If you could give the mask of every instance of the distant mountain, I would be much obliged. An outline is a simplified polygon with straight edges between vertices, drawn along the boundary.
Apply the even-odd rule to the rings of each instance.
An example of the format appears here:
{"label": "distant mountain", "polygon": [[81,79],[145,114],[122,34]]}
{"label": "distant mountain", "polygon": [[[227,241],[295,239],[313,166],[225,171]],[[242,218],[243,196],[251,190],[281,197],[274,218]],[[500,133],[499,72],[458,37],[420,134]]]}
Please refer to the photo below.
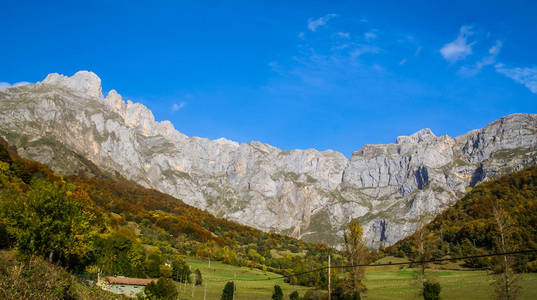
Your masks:
{"label": "distant mountain", "polygon": [[349,159],[340,153],[332,151],[300,150],[282,150],[260,142],[238,143],[223,138],[215,140],[187,136],[177,131],[169,121],[156,122],[151,111],[141,104],[123,100],[114,89],[103,97],[99,78],[91,72],[81,71],[70,77],[50,73],[41,83],[0,90],[0,135],[18,147],[21,156],[45,163],[57,171],[68,174],[92,173],[92,163],[111,174],[119,174],[145,187],[150,187],[178,198],[189,204],[223,217],[267,231],[273,231],[312,241],[339,245],[343,231],[350,220],[356,218],[363,224],[367,240],[371,246],[390,245],[413,233],[420,218],[431,218],[453,204],[464,195],[467,187],[535,164],[537,159],[537,114],[514,114],[500,119],[481,129],[453,138],[446,136],[437,137],[427,128],[412,135],[398,137],[395,144],[366,145]]}

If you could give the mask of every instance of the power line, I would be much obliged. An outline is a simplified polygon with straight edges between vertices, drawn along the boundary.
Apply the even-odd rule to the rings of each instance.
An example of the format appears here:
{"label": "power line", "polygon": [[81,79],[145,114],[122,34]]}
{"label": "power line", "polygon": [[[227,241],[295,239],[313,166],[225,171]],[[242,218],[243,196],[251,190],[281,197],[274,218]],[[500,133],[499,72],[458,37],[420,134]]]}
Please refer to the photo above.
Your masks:
{"label": "power line", "polygon": [[[372,267],[389,266],[402,265],[419,264],[441,262],[447,261],[462,260],[476,258],[492,257],[496,256],[515,255],[528,254],[533,253],[537,253],[537,249],[532,249],[528,250],[524,250],[508,252],[476,255],[448,258],[426,260],[401,262],[391,263],[369,264],[342,265],[338,266],[331,266],[330,269],[344,269],[360,267]],[[313,270],[272,277],[256,279],[235,279],[238,281],[266,281],[273,280],[282,279],[294,276],[298,276],[321,271],[329,269],[326,267],[322,267]],[[231,281],[228,279],[223,279],[219,280],[208,280],[214,282],[220,282]]]}
{"label": "power line", "polygon": [[508,252],[487,254],[467,256],[450,258],[436,259],[417,261],[413,261],[393,263],[371,264],[365,264],[337,266],[333,266],[332,268],[343,268],[364,267],[372,267],[383,266],[398,265],[415,264],[419,264],[439,262],[448,261],[468,259],[477,258],[492,257],[496,256],[517,255],[522,254],[537,253],[537,249],[530,250],[524,250]]}

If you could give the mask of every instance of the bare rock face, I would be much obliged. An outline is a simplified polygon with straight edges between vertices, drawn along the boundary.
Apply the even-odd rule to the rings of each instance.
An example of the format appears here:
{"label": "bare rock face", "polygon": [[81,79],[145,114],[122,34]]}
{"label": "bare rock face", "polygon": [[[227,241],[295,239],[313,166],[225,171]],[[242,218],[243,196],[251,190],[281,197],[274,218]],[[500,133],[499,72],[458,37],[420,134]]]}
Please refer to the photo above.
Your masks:
{"label": "bare rock face", "polygon": [[214,214],[265,230],[278,232],[308,240],[337,246],[341,243],[343,231],[352,219],[357,218],[363,226],[369,246],[389,245],[413,233],[420,219],[430,219],[461,198],[468,188],[488,179],[535,164],[537,159],[537,114],[515,114],[499,119],[486,127],[455,138],[446,136],[436,137],[430,129],[423,129],[412,135],[398,137],[396,144],[366,145],[348,159],[340,153],[332,151],[319,152],[313,149],[284,151],[269,145],[257,142],[239,144],[223,138],[215,140],[187,136],[177,131],[169,121],[156,122],[151,111],[142,104],[125,101],[114,89],[103,99],[99,78],[93,72],[81,71],[70,77],[51,73],[42,83],[0,90],[0,135],[18,147],[21,155],[47,164],[57,171],[65,173],[91,173],[87,160],[111,173],[117,172],[129,179],[179,198],[189,204],[209,211]]}
{"label": "bare rock face", "polygon": [[50,73],[41,83],[78,92],[86,95],[90,97],[98,98],[98,99],[102,98],[101,80],[97,75],[91,72],[85,71],[79,71],[71,77],[67,77],[56,73]]}

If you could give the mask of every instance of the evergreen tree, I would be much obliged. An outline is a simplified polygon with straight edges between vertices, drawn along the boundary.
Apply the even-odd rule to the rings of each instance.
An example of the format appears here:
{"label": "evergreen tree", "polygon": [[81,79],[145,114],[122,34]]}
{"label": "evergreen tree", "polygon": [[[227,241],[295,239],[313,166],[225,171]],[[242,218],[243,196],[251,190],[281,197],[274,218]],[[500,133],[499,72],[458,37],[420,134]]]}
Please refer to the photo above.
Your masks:
{"label": "evergreen tree", "polygon": [[275,300],[283,300],[283,292],[280,286],[279,285],[275,285],[274,287],[274,291],[272,295],[272,299]]}
{"label": "evergreen tree", "polygon": [[6,163],[10,164],[12,163],[12,159],[5,145],[0,144],[0,161],[6,162]]}
{"label": "evergreen tree", "polygon": [[234,283],[232,282],[227,282],[224,288],[221,296],[221,300],[233,300],[234,290]]}
{"label": "evergreen tree", "polygon": [[423,294],[424,300],[439,300],[440,298],[440,294],[441,288],[439,283],[426,281],[423,284]]}
{"label": "evergreen tree", "polygon": [[290,300],[298,300],[299,298],[299,293],[296,291],[292,292],[289,296]]}
{"label": "evergreen tree", "polygon": [[198,269],[195,270],[196,278],[195,284],[198,285],[202,285],[202,275],[200,270]]}

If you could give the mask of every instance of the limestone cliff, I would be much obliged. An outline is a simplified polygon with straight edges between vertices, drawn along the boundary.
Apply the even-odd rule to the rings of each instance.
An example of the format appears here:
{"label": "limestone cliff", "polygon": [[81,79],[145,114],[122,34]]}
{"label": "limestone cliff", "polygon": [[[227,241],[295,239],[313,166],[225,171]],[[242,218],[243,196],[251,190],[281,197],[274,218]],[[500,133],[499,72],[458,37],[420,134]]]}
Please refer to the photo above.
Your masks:
{"label": "limestone cliff", "polygon": [[194,206],[207,210],[218,216],[227,218],[268,231],[274,231],[302,238],[306,240],[338,245],[345,227],[351,219],[358,218],[364,227],[370,246],[389,245],[412,233],[419,218],[429,219],[459,199],[469,187],[500,174],[508,173],[537,163],[537,115],[515,114],[500,119],[485,127],[455,138],[447,136],[436,137],[428,128],[409,136],[399,136],[394,144],[364,146],[349,159],[340,153],[332,151],[319,152],[313,149],[284,151],[272,146],[258,142],[240,144],[223,138],[215,140],[186,136],[175,129],[169,121],[156,122],[151,111],[142,104],[125,101],[114,89],[103,97],[99,78],[91,72],[81,71],[71,77],[49,74],[44,81],[30,85],[0,90],[0,135],[19,148],[22,156],[42,162],[63,173],[90,173],[87,160],[112,174],[116,172],[140,184],[175,196]]}

